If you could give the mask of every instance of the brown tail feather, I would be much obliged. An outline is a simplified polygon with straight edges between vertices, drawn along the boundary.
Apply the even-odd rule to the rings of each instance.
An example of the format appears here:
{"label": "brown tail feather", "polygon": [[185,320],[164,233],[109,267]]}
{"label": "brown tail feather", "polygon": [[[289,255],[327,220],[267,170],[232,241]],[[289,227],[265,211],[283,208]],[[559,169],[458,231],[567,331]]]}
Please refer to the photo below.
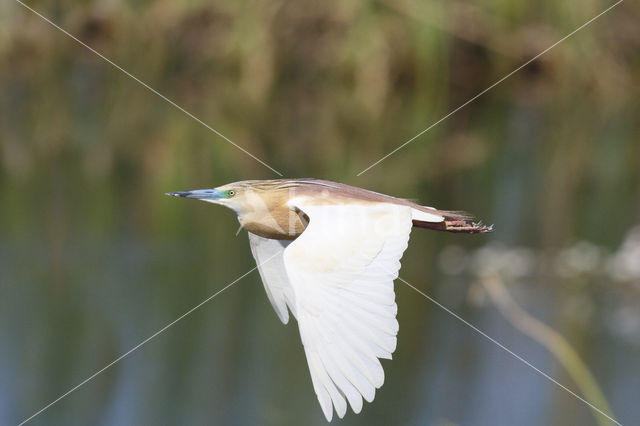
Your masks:
{"label": "brown tail feather", "polygon": [[465,212],[455,211],[438,211],[439,214],[445,217],[445,221],[438,223],[413,220],[413,226],[428,229],[457,233],[467,233],[472,234],[493,232],[493,225],[487,226],[480,222],[474,222],[474,217]]}

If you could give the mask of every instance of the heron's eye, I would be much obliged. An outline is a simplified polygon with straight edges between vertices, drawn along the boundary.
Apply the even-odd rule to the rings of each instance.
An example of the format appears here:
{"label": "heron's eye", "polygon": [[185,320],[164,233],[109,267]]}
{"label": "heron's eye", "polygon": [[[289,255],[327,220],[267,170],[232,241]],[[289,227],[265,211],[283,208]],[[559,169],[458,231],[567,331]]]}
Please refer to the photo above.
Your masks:
{"label": "heron's eye", "polygon": [[234,190],[228,190],[227,193],[228,197],[232,197],[236,195],[236,191]]}

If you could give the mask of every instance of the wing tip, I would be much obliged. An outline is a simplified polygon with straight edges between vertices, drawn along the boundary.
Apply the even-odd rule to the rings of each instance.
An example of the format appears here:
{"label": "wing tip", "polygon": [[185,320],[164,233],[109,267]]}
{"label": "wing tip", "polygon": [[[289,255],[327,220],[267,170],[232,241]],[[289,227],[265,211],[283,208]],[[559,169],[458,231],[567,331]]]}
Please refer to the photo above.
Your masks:
{"label": "wing tip", "polygon": [[331,422],[333,417],[333,407],[331,403],[330,404],[329,402],[328,407],[326,407],[322,404],[321,403],[321,408],[325,417],[327,421],[327,422]]}

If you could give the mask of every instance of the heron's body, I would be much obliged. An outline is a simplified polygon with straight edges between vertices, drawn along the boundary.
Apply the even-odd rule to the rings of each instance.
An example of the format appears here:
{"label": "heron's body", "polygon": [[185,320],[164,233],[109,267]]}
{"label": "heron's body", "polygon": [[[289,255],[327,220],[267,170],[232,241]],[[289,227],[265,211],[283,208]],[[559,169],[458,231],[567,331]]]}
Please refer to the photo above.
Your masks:
{"label": "heron's body", "polygon": [[[302,214],[287,203],[293,198],[304,198],[312,205],[370,205],[384,203],[410,207],[413,212],[414,225],[421,227],[426,223],[439,223],[444,219],[450,219],[449,229],[441,229],[453,232],[482,232],[484,228],[480,226],[473,230],[468,226],[461,228],[461,221],[465,221],[467,216],[458,212],[442,211],[407,200],[332,181],[316,179],[277,179],[275,180],[243,181],[221,187],[232,186],[239,189],[238,196],[251,208],[235,210],[241,225],[249,232],[266,238],[292,240],[296,238],[304,231],[307,222]],[[437,229],[436,225],[427,227]],[[242,189],[251,190],[243,193]],[[421,221],[425,216],[427,220]]]}
{"label": "heron's body", "polygon": [[414,202],[335,182],[315,179],[281,179],[262,181],[243,181],[212,189],[176,192],[169,195],[198,199],[224,205],[235,211],[241,224],[249,233],[250,244],[268,297],[281,321],[287,324],[290,310],[297,319],[314,389],[327,420],[331,420],[334,408],[342,418],[348,402],[356,414],[362,407],[362,399],[372,401],[385,376],[378,358],[390,358],[395,349],[398,326],[393,281],[397,277],[402,254],[406,248],[412,226],[455,232],[481,233],[492,229],[470,221],[467,215],[418,205]]}

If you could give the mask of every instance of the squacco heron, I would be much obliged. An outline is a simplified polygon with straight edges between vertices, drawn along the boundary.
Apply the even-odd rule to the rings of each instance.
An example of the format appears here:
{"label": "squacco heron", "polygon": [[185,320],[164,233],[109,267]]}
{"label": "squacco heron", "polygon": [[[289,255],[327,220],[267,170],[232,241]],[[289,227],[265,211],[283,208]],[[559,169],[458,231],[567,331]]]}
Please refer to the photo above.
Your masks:
{"label": "squacco heron", "polygon": [[248,231],[250,245],[268,297],[280,320],[286,324],[289,319],[289,311],[296,317],[314,389],[326,419],[331,422],[334,408],[340,419],[345,415],[348,402],[354,412],[359,413],[363,406],[362,398],[371,402],[384,380],[384,372],[379,359],[390,359],[396,347],[396,336],[399,329],[393,282],[398,275],[402,255],[407,246],[412,226],[450,232],[479,233],[489,232],[492,228],[472,221],[467,214],[418,205],[414,202],[331,181],[315,179],[244,180],[211,189],[173,192],[167,195],[197,199],[225,206],[235,211],[241,226]]}

